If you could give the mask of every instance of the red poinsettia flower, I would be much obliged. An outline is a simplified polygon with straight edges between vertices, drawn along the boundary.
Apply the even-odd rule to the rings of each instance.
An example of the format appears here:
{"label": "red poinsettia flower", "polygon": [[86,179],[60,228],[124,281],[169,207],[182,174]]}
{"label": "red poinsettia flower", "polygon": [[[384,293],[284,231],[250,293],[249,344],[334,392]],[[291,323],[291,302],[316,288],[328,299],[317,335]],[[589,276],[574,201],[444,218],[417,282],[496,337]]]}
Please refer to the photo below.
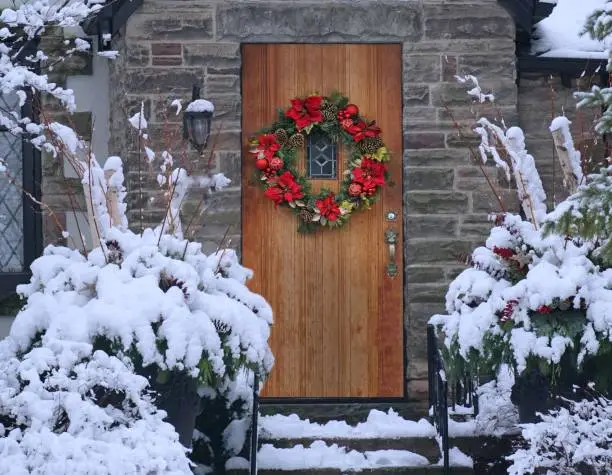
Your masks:
{"label": "red poinsettia flower", "polygon": [[264,195],[274,201],[276,207],[284,201],[291,202],[304,197],[304,196],[301,186],[296,182],[294,177],[289,170],[277,177],[273,178],[269,181],[271,185],[265,190]]}
{"label": "red poinsettia flower", "polygon": [[310,96],[303,100],[298,98],[296,98],[291,100],[292,107],[286,112],[286,115],[295,121],[297,129],[300,130],[312,124],[321,122],[323,119],[321,111],[322,96]]}
{"label": "red poinsettia flower", "polygon": [[353,136],[353,140],[356,142],[360,142],[366,138],[371,138],[379,136],[381,133],[381,129],[376,125],[375,121],[368,123],[362,120],[360,120],[351,126],[347,128],[348,133]]}
{"label": "red poinsettia flower", "polygon": [[259,145],[256,149],[256,153],[259,155],[263,152],[264,157],[269,160],[280,150],[280,145],[277,140],[276,136],[273,134],[261,134],[258,138]]}
{"label": "red poinsettia flower", "polygon": [[333,193],[329,193],[326,197],[322,199],[316,200],[315,204],[320,212],[321,216],[325,218],[329,221],[335,222],[339,217],[341,213],[338,205],[336,201]]}
{"label": "red poinsettia flower", "polygon": [[385,164],[371,159],[363,158],[360,167],[354,169],[352,173],[353,175],[353,182],[362,185],[362,192],[369,196],[375,193],[378,186],[381,186],[385,184],[385,174],[386,168]]}

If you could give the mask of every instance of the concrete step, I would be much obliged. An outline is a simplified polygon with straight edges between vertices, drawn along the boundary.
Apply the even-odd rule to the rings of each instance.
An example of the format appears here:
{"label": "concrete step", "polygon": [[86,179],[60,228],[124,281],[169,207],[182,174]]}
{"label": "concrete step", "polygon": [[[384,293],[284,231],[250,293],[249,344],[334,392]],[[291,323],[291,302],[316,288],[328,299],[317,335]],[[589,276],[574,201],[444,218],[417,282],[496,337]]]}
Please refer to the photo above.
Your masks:
{"label": "concrete step", "polygon": [[322,438],[272,439],[260,438],[260,444],[268,444],[278,448],[286,449],[300,445],[307,447],[311,446],[316,440],[322,440],[328,445],[336,444],[349,450],[354,450],[360,452],[383,450],[404,450],[416,453],[425,457],[432,463],[436,463],[440,457],[440,451],[436,440],[432,438],[420,437],[402,437],[404,438],[384,439],[379,438],[373,439],[342,438],[338,439]]}
{"label": "concrete step", "polygon": [[[445,475],[441,466],[422,466],[420,467],[396,467],[369,469],[362,470],[358,472],[353,472],[334,469],[322,469],[284,470],[277,470],[263,469],[257,471],[258,475],[333,475],[358,474],[381,475],[393,474],[394,475]],[[464,467],[451,467],[450,472],[453,475],[474,475],[473,469]],[[227,475],[248,475],[248,470],[245,469],[241,470],[233,470],[227,471]]]}
{"label": "concrete step", "polygon": [[428,405],[427,401],[383,403],[309,403],[299,404],[279,403],[263,398],[260,407],[260,414],[265,415],[273,415],[278,414],[287,415],[296,414],[302,419],[308,419],[312,422],[323,423],[334,420],[341,420],[353,425],[366,420],[371,410],[375,409],[386,412],[392,409],[405,419],[417,421],[422,418],[428,417]]}

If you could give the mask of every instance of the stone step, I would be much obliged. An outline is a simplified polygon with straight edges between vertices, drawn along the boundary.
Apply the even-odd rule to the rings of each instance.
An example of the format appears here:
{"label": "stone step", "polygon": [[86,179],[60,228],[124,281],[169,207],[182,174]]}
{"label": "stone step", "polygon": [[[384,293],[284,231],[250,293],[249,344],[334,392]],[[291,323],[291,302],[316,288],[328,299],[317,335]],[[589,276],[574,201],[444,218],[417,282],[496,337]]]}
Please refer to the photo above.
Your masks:
{"label": "stone step", "polygon": [[[336,469],[322,469],[284,470],[277,470],[263,469],[257,471],[258,475],[334,475],[357,474],[384,475],[388,474],[399,475],[445,475],[441,466],[422,466],[420,467],[393,467],[387,468],[365,469],[358,472],[343,471]],[[465,467],[451,467],[450,471],[452,475],[474,475],[473,469]],[[230,470],[225,473],[228,475],[246,475],[250,472],[246,469],[242,470]]]}
{"label": "stone step", "polygon": [[440,452],[439,447],[435,439],[423,437],[404,437],[400,438],[375,438],[370,439],[346,438],[307,438],[285,439],[272,439],[260,438],[260,444],[268,444],[274,447],[284,449],[301,445],[308,448],[314,442],[318,440],[322,440],[328,445],[336,444],[349,450],[354,450],[360,452],[383,450],[404,450],[416,453],[425,457],[432,463],[436,463],[440,458]]}
{"label": "stone step", "polygon": [[296,414],[302,419],[308,419],[312,422],[323,423],[334,420],[341,420],[353,425],[366,420],[371,410],[375,409],[386,412],[392,409],[402,417],[409,420],[417,420],[428,417],[428,405],[426,401],[382,403],[308,403],[301,404],[278,403],[262,398],[259,412],[263,415],[273,415],[278,414],[287,415]]}

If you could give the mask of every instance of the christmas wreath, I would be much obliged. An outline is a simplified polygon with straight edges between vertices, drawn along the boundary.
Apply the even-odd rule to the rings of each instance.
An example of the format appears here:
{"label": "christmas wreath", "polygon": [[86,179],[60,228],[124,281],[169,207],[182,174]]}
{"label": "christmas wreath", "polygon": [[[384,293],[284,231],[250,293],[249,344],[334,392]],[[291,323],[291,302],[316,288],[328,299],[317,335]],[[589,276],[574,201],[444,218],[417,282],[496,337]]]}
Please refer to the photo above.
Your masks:
{"label": "christmas wreath", "polygon": [[[290,109],[278,111],[278,118],[272,125],[259,131],[250,143],[250,152],[254,158],[259,180],[265,190],[263,194],[278,206],[287,207],[298,216],[300,223],[298,230],[302,232],[313,231],[323,226],[336,227],[344,225],[354,212],[363,208],[369,208],[376,199],[381,187],[389,180],[385,162],[391,157],[381,138],[381,130],[374,121],[369,121],[362,117],[357,106],[349,103],[348,98],[336,92],[329,96],[312,95],[305,98],[292,98]],[[306,145],[306,137],[318,130],[335,143],[341,142],[347,146],[347,162],[339,193],[324,189],[317,193],[312,192],[310,182],[297,171],[298,151]]]}

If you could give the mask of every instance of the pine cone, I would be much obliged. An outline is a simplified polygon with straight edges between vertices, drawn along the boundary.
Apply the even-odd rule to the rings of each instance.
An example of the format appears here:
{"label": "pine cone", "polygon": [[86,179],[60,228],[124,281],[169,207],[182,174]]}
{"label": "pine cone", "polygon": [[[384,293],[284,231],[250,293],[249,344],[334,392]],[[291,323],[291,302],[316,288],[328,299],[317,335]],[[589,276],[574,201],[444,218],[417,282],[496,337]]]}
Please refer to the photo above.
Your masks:
{"label": "pine cone", "polygon": [[333,121],[337,120],[338,109],[336,105],[328,103],[326,103],[322,109],[322,116],[324,121]]}
{"label": "pine cone", "polygon": [[286,130],[284,129],[276,129],[275,134],[276,138],[279,144],[283,145],[284,144],[289,140],[289,136]]}
{"label": "pine cone", "polygon": [[292,135],[290,139],[289,140],[289,145],[293,148],[303,148],[305,144],[305,140],[304,135],[300,133],[295,133],[297,134]]}
{"label": "pine cone", "polygon": [[378,149],[384,145],[383,140],[379,137],[375,137],[371,138],[367,138],[363,140],[359,143],[359,148],[362,153],[367,154],[375,154]]}
{"label": "pine cone", "polygon": [[305,222],[305,223],[309,223],[313,221],[314,214],[313,212],[307,209],[301,209],[298,214],[301,220]]}

